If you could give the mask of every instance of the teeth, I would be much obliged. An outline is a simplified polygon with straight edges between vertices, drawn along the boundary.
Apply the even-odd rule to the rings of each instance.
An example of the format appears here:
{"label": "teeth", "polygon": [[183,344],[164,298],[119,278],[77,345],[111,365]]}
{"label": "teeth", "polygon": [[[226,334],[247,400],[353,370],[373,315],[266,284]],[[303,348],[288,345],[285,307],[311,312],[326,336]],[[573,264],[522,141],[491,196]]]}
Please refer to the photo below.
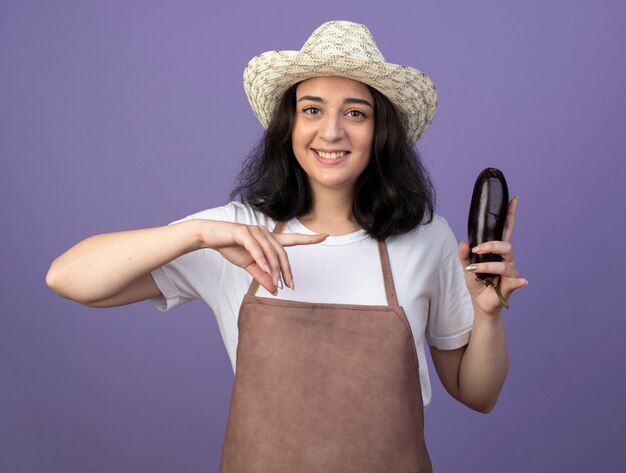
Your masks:
{"label": "teeth", "polygon": [[318,155],[323,158],[326,159],[330,159],[332,160],[340,158],[347,154],[345,151],[339,152],[327,153],[319,151],[317,151]]}

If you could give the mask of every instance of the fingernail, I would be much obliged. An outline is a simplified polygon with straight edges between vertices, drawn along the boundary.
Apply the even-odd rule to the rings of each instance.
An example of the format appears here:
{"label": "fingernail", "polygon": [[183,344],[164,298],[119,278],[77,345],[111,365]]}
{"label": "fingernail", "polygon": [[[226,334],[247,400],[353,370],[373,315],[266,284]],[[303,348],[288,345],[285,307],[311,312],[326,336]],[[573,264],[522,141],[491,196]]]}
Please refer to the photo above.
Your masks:
{"label": "fingernail", "polygon": [[292,280],[291,283],[291,287],[292,291],[295,291],[295,281]]}
{"label": "fingernail", "polygon": [[519,200],[519,196],[517,194],[514,198],[518,201]]}
{"label": "fingernail", "polygon": [[278,290],[277,290],[273,293],[271,293],[275,296],[279,295],[278,294]]}
{"label": "fingernail", "polygon": [[278,288],[281,290],[285,289],[284,288],[283,283],[281,279],[279,279],[278,282]]}
{"label": "fingernail", "polygon": [[271,275],[271,271],[268,265],[266,264],[265,263],[264,268],[265,272]]}
{"label": "fingernail", "polygon": [[478,268],[475,267],[477,266],[473,264],[471,265],[467,265],[469,266],[465,267],[465,270],[470,271],[474,271]]}
{"label": "fingernail", "polygon": [[481,249],[477,246],[471,249],[472,253],[478,253],[480,250]]}

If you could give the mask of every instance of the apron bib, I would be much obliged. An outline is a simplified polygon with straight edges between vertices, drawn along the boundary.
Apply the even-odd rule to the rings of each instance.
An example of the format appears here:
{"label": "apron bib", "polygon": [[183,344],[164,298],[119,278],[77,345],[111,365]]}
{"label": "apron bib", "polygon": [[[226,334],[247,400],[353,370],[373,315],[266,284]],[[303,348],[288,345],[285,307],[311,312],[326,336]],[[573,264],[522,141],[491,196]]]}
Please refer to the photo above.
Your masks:
{"label": "apron bib", "polygon": [[[236,371],[219,473],[331,473],[432,472],[431,462],[425,445],[423,430],[423,407],[417,356],[412,332],[404,310],[398,305],[385,242],[378,240],[388,306],[299,302],[255,296],[259,285],[254,278],[241,305],[238,322],[239,336]],[[274,233],[283,232],[285,221],[275,226]]]}

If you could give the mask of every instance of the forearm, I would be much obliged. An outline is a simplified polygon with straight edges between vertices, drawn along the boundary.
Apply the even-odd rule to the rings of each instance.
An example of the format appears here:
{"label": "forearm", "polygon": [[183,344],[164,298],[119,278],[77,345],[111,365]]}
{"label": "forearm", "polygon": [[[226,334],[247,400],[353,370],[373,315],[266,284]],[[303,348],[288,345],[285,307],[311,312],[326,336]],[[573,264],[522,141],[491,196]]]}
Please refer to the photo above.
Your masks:
{"label": "forearm", "polygon": [[459,375],[459,391],[462,402],[472,408],[482,412],[490,412],[495,405],[500,393],[508,371],[508,357],[502,315],[493,316],[487,315],[475,308],[474,321],[470,341],[462,357]]}
{"label": "forearm", "polygon": [[146,229],[96,235],[80,242],[57,258],[51,265],[46,278],[47,283],[58,295],[83,303],[90,303],[114,296],[139,278],[148,274],[153,270],[177,257],[201,247],[201,241],[198,221],[192,220],[172,225]]}

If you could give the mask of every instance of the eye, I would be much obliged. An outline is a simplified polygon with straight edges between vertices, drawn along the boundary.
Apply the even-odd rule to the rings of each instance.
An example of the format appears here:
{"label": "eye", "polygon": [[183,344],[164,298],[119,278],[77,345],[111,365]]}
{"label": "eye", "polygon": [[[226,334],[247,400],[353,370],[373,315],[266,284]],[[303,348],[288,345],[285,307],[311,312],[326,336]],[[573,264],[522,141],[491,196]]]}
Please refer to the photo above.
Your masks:
{"label": "eye", "polygon": [[347,112],[348,116],[352,118],[365,118],[365,114],[359,110],[351,110]]}
{"label": "eye", "polygon": [[312,106],[310,106],[303,109],[303,112],[308,115],[318,115],[320,112],[319,108]]}

